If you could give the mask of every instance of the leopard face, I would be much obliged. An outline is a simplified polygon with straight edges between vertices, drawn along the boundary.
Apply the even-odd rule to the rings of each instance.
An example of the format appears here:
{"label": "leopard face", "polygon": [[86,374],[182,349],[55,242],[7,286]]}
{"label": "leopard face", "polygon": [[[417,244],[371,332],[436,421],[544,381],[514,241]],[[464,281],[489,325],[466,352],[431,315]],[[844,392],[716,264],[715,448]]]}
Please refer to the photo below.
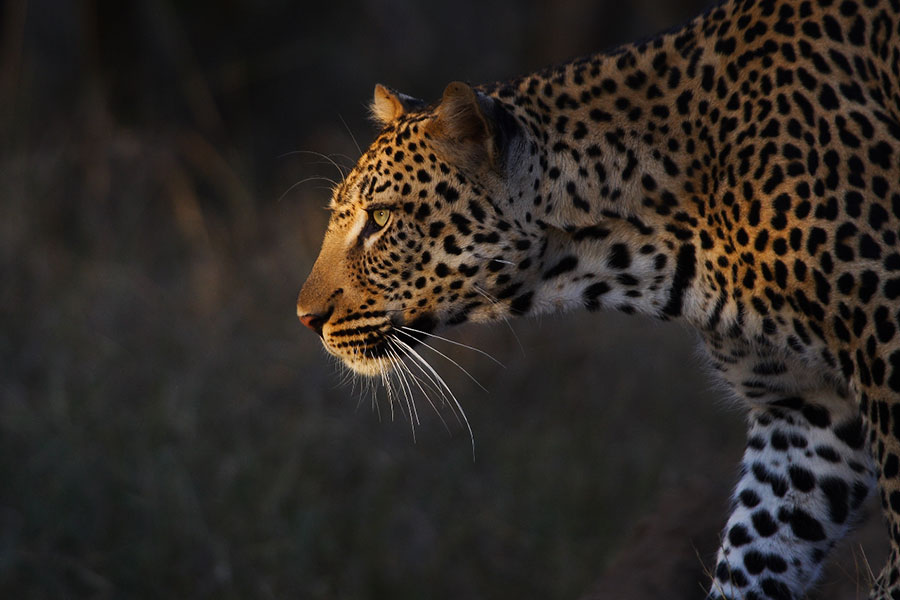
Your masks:
{"label": "leopard face", "polygon": [[377,86],[372,110],[384,129],[333,194],[330,207],[332,214],[320,254],[298,298],[297,309],[302,322],[319,333],[326,349],[359,375],[376,375],[390,369],[393,358],[402,357],[435,328],[470,321],[486,321],[528,310],[532,296],[527,283],[536,268],[535,254],[541,251],[545,233],[517,201],[533,183],[537,165],[515,123],[494,102],[463,84],[450,84],[440,104],[429,108],[414,100]]}

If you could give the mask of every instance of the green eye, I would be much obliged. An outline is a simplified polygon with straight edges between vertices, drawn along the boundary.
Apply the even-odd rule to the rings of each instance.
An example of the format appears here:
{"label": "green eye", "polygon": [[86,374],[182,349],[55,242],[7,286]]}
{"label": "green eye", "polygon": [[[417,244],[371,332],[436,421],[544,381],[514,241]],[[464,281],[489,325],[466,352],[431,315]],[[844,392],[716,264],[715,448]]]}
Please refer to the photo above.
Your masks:
{"label": "green eye", "polygon": [[379,228],[383,227],[388,221],[391,213],[390,209],[377,209],[369,211],[369,213],[372,220]]}

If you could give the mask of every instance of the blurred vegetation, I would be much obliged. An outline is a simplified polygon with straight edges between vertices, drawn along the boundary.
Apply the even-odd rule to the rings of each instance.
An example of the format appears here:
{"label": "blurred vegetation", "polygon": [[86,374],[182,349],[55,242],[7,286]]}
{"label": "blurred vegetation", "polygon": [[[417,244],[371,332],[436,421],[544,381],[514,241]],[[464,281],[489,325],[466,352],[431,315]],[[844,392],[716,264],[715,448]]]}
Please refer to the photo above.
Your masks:
{"label": "blurred vegetation", "polygon": [[432,3],[379,0],[343,2],[133,0],[9,0],[0,7],[0,418],[0,598],[452,598],[575,597],[589,585],[660,489],[700,472],[730,480],[743,443],[739,414],[722,408],[693,355],[694,338],[682,329],[614,315],[557,318],[452,332],[453,338],[483,348],[507,364],[505,369],[457,347],[440,346],[485,385],[486,393],[438,356],[432,357],[464,405],[475,432],[476,460],[466,433],[447,413],[450,436],[425,407],[414,438],[403,416],[370,410],[370,397],[348,384],[293,314],[295,296],[312,263],[327,217],[328,181],[341,176],[317,151],[348,167],[372,136],[364,108],[378,80],[429,99],[438,96],[446,80],[497,80],[667,27],[697,10],[700,2],[550,0]]}

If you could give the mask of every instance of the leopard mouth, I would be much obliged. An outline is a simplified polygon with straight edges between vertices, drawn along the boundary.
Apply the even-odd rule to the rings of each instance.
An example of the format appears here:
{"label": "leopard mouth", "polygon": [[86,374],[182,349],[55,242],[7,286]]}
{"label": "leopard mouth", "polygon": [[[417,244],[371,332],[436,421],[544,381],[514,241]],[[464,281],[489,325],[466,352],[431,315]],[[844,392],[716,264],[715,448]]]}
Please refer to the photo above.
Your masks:
{"label": "leopard mouth", "polygon": [[332,326],[325,328],[322,338],[325,349],[356,373],[369,376],[382,375],[392,370],[403,358],[415,354],[415,348],[431,335],[431,331],[436,327],[436,321],[428,316],[421,316],[407,323],[399,316],[388,318],[385,312],[359,315],[355,320],[353,315],[335,321]]}

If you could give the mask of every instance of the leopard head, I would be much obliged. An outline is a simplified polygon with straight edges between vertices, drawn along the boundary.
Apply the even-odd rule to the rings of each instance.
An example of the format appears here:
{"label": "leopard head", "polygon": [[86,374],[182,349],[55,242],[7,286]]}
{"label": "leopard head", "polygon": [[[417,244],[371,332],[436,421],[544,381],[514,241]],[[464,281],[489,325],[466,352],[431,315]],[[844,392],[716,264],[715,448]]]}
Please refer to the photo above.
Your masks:
{"label": "leopard head", "polygon": [[539,173],[539,156],[529,134],[503,102],[456,81],[447,87],[440,102],[431,105],[376,85],[371,111],[382,131],[332,195],[330,209],[332,213],[319,256],[296,301],[299,320],[322,337],[325,348],[358,374],[372,375],[389,371],[393,357],[402,356],[434,330],[468,321],[486,321],[529,311],[534,293],[528,283],[537,267],[534,258],[544,240],[541,228],[528,210]]}

